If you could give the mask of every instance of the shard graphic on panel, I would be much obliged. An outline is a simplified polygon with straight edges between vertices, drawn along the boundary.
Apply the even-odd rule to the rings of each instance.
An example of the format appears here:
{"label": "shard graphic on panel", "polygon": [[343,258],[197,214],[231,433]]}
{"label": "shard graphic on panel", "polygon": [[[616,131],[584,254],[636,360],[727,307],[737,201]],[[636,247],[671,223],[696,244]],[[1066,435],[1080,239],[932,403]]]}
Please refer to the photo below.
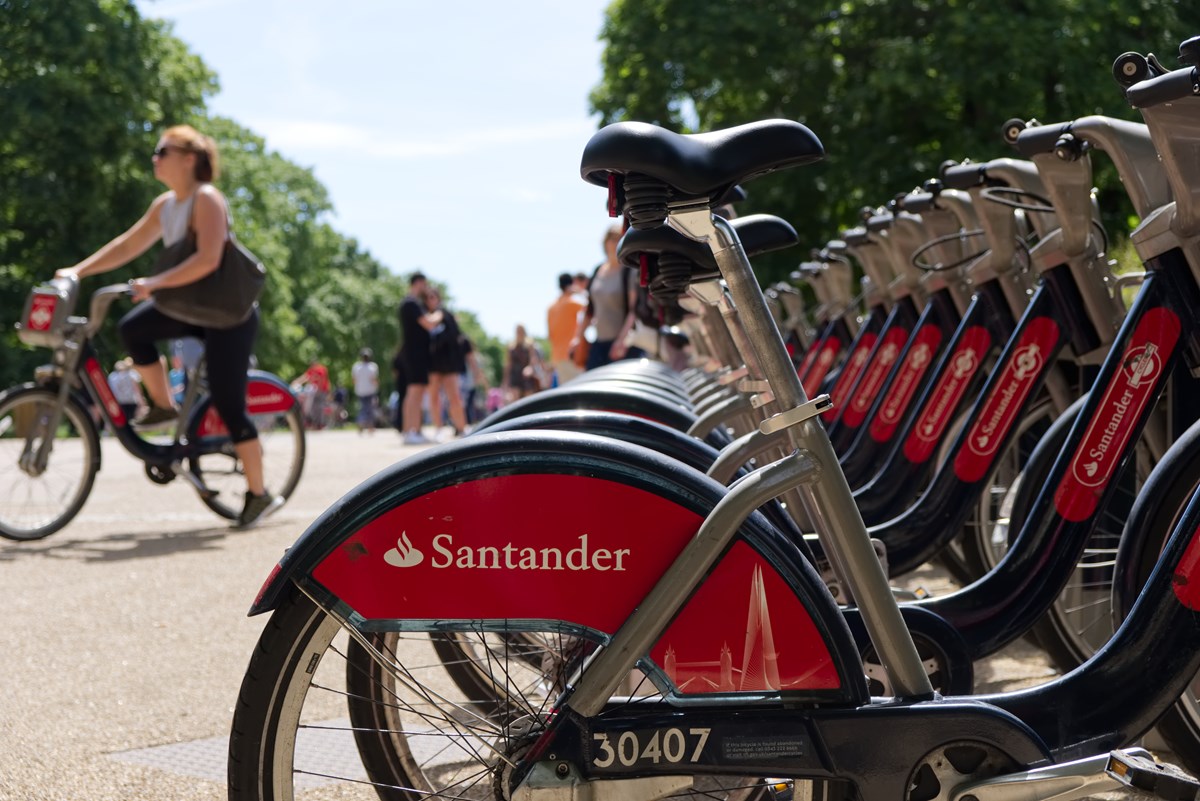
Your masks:
{"label": "shard graphic on panel", "polygon": [[674,646],[668,646],[663,661],[663,670],[680,691],[690,693],[781,690],[781,683],[769,609],[761,567],[756,565],[751,579],[741,666],[735,671],[733,664],[733,654],[727,642],[723,643],[715,659],[683,662],[679,662]]}

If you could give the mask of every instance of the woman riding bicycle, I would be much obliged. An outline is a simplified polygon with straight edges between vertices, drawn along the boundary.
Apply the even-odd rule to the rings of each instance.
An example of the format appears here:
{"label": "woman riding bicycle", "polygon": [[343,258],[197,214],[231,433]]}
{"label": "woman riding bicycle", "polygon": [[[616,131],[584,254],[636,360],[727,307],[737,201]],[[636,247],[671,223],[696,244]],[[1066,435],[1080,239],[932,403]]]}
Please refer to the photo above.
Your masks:
{"label": "woman riding bicycle", "polygon": [[218,175],[218,156],[215,141],[186,125],[167,128],[152,155],[155,177],[168,187],[133,226],[77,265],[57,271],[56,275],[80,278],[117,269],[144,253],[159,239],[168,247],[194,232],[196,252],[175,266],[152,276],[130,280],[134,302],[140,304],[120,321],[118,330],[153,405],[134,424],[139,427],[161,426],[176,419],[177,413],[170,393],[166,366],[154,342],[190,336],[202,339],[206,344],[208,379],[213,402],[228,430],[248,483],[244,506],[234,527],[249,528],[280,507],[284,499],[267,492],[263,480],[262,453],[256,428],[246,409],[247,373],[258,327],[257,306],[244,321],[230,328],[206,328],[176,320],[156,307],[152,293],[163,288],[186,286],[203,278],[219,267],[229,233],[229,213],[226,198],[211,183]]}

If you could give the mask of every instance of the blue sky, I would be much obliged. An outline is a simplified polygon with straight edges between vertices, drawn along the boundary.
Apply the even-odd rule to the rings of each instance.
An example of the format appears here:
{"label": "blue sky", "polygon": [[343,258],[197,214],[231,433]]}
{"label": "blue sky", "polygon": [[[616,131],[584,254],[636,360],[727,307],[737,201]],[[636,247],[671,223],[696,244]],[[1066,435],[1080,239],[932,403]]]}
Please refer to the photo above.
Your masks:
{"label": "blue sky", "polygon": [[222,90],[208,102],[211,112],[231,118],[265,138],[268,148],[311,170],[330,193],[335,213],[329,222],[398,274],[419,268],[448,286],[454,308],[475,311],[488,332],[507,340],[518,322],[540,337],[546,333],[545,310],[557,295],[557,273],[591,270],[602,258],[600,242],[608,224],[604,191],[581,181],[578,170],[581,151],[598,124],[587,112],[587,94],[600,81],[600,29],[607,0],[423,3],[406,0],[321,0],[136,0],[141,14],[174,22],[174,32],[218,74]]}

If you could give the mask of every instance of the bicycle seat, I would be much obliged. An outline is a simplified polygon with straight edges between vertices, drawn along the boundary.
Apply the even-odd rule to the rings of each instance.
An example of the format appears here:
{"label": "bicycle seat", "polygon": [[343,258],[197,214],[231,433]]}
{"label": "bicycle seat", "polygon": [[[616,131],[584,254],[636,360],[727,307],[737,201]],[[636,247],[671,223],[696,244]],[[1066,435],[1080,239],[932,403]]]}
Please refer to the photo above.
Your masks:
{"label": "bicycle seat", "polygon": [[[666,253],[682,256],[693,263],[705,273],[712,273],[718,269],[711,250],[707,244],[691,239],[671,228],[664,226],[656,229],[629,229],[622,238],[618,246],[618,255],[627,266],[637,267],[641,253],[659,254]],[[747,255],[751,257],[792,246],[799,242],[798,235],[793,226],[785,220],[774,215],[756,214],[737,218],[730,221]]]}
{"label": "bicycle seat", "polygon": [[885,212],[873,215],[865,221],[865,226],[868,232],[878,232],[886,230],[891,227],[895,219],[893,212]]}
{"label": "bicycle seat", "polygon": [[697,134],[678,134],[650,124],[634,122],[615,123],[598,131],[585,146],[581,163],[581,175],[586,181],[607,187],[610,176],[640,175],[664,184],[672,191],[672,201],[694,198],[716,198],[736,184],[779,169],[811,163],[823,157],[824,151],[819,139],[804,125],[791,120],[776,119],[750,123],[719,131]]}
{"label": "bicycle seat", "polygon": [[860,227],[847,229],[842,232],[841,238],[849,248],[857,248],[866,245],[872,244],[866,228]]}

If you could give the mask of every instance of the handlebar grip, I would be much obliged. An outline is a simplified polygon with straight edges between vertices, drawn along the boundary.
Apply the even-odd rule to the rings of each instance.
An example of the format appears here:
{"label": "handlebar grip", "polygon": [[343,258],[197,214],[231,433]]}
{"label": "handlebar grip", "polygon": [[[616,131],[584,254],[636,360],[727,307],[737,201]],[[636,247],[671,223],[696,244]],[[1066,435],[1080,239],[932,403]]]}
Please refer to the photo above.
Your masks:
{"label": "handlebar grip", "polygon": [[1069,132],[1074,121],[1070,122],[1035,126],[1024,129],[1017,137],[1016,148],[1022,156],[1029,158],[1037,154],[1053,152],[1058,141],[1062,136]]}
{"label": "handlebar grip", "polygon": [[950,189],[965,190],[986,183],[985,164],[963,164],[961,165],[947,166],[942,170],[940,175],[943,185]]}
{"label": "handlebar grip", "polygon": [[1190,96],[1200,95],[1200,79],[1196,66],[1172,71],[1160,76],[1139,82],[1126,90],[1126,98],[1132,107],[1140,109],[1162,104]]}

